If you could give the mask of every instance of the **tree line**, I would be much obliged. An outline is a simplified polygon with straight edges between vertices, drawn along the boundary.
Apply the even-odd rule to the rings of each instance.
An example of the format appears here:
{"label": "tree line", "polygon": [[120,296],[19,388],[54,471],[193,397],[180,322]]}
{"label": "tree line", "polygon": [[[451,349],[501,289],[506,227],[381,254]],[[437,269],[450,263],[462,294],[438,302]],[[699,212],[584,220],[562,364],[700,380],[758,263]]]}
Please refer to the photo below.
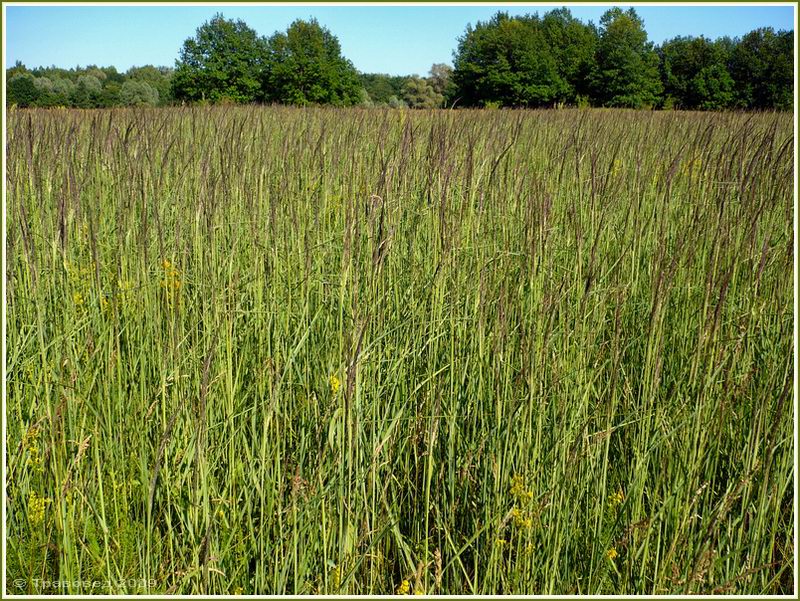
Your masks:
{"label": "tree line", "polygon": [[657,46],[648,41],[642,20],[633,8],[625,10],[615,7],[604,13],[598,26],[582,23],[565,8],[554,10],[541,17],[535,14],[516,18],[500,11],[489,22],[480,22],[461,37],[454,59],[452,99],[470,106],[545,106],[558,104],[640,108],[674,108],[707,110],[737,108],[791,109],[793,100],[793,32],[764,28],[753,30],[740,39],[722,38],[713,41],[703,37],[676,37]]}
{"label": "tree line", "polygon": [[359,73],[342,54],[338,38],[315,20],[296,20],[285,30],[264,38],[240,20],[228,20],[218,13],[183,44],[174,68],[143,66],[120,73],[112,67],[28,69],[19,63],[7,71],[7,104],[21,106],[94,108],[138,105],[153,106],[186,103],[275,103],[299,105],[380,106],[421,108],[456,107],[511,107],[586,106],[712,110],[738,108],[788,110],[793,104],[793,32],[760,27],[739,38],[676,37],[657,46],[649,41],[642,21],[634,9],[613,8],[604,13],[598,25],[577,20],[566,7],[543,14],[513,16],[499,11],[489,20],[466,28],[454,53],[453,67],[438,62],[425,77]]}
{"label": "tree line", "polygon": [[51,107],[102,108],[120,106],[152,106],[173,104],[174,100],[171,90],[171,80],[173,69],[153,66],[134,67],[121,74],[116,68],[91,66],[83,68],[66,69],[54,67],[42,67],[29,70],[19,62],[7,71],[6,104],[22,107]]}

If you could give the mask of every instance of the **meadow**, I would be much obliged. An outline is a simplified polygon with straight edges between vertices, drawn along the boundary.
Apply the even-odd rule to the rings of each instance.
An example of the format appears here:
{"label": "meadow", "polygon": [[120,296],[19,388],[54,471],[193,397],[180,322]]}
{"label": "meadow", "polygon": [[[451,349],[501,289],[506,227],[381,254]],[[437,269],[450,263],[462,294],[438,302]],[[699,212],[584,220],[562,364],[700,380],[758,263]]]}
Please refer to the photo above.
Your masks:
{"label": "meadow", "polygon": [[252,107],[185,107],[164,109],[10,110],[7,130],[6,593],[361,594],[791,594],[793,590],[793,117],[787,113],[708,113],[611,110],[469,111]]}

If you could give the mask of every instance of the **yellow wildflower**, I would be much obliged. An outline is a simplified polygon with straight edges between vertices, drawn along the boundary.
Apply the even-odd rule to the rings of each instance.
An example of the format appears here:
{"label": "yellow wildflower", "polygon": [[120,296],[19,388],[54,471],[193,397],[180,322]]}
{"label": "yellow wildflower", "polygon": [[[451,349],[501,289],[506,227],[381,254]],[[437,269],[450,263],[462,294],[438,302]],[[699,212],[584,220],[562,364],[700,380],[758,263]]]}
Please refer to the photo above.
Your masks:
{"label": "yellow wildflower", "polygon": [[73,303],[77,306],[82,306],[84,303],[84,299],[83,295],[79,292],[75,292],[73,295]]}
{"label": "yellow wildflower", "polygon": [[38,445],[34,444],[28,448],[29,455],[28,462],[33,467],[34,471],[43,471],[41,463],[41,457],[39,454],[39,449]]}
{"label": "yellow wildflower", "polygon": [[404,579],[397,588],[397,595],[407,595],[410,590],[410,582],[406,579]]}
{"label": "yellow wildflower", "polygon": [[36,526],[40,524],[44,521],[45,508],[52,500],[48,498],[40,497],[35,491],[31,492],[28,500],[27,513],[29,521],[32,526]]}
{"label": "yellow wildflower", "polygon": [[605,558],[610,561],[612,561],[616,558],[618,557],[618,553],[616,549],[612,546],[605,554]]}
{"label": "yellow wildflower", "polygon": [[525,481],[524,476],[517,474],[512,477],[510,493],[517,501],[522,501],[531,500],[533,496],[533,493],[525,487]]}
{"label": "yellow wildflower", "polygon": [[512,511],[511,515],[513,520],[514,526],[521,529],[530,529],[532,525],[532,518],[528,516],[522,511],[515,507]]}
{"label": "yellow wildflower", "polygon": [[610,507],[615,507],[620,504],[624,502],[625,498],[623,490],[620,488],[618,491],[611,495],[608,502]]}
{"label": "yellow wildflower", "polygon": [[340,381],[336,375],[331,375],[329,382],[331,391],[333,395],[336,395],[341,385]]}
{"label": "yellow wildflower", "polygon": [[34,426],[29,429],[23,436],[23,448],[28,451],[28,458],[27,463],[32,466],[33,470],[37,472],[43,472],[42,459],[40,453],[39,442],[38,438],[39,434],[39,428]]}
{"label": "yellow wildflower", "polygon": [[31,426],[23,436],[23,446],[26,448],[30,447],[33,443],[33,445],[37,444],[37,440],[39,432],[39,428],[36,426]]}
{"label": "yellow wildflower", "polygon": [[525,546],[523,552],[525,555],[529,555],[533,552],[534,548],[533,544],[530,543]]}
{"label": "yellow wildflower", "polygon": [[161,287],[167,291],[172,291],[172,293],[167,295],[167,298],[170,303],[180,304],[180,298],[178,293],[182,286],[182,282],[180,278],[180,271],[175,267],[168,260],[164,260],[162,264],[164,271],[163,277],[160,283]]}

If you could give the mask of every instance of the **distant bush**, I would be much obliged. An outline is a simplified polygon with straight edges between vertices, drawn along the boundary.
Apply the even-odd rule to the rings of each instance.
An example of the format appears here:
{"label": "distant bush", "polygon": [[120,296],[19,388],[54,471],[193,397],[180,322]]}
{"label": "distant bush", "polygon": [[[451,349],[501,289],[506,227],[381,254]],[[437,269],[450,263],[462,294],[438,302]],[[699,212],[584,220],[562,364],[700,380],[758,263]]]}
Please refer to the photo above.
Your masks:
{"label": "distant bush", "polygon": [[145,82],[129,80],[122,85],[120,92],[120,99],[123,104],[129,106],[154,106],[158,104],[159,97],[158,91]]}

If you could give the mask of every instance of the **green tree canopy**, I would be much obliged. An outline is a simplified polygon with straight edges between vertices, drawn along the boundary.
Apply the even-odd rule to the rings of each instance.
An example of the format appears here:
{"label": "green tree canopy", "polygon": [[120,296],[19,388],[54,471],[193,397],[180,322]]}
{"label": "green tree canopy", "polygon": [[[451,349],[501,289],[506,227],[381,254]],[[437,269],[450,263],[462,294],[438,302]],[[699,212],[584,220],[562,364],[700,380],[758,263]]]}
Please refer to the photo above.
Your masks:
{"label": "green tree canopy", "polygon": [[75,85],[69,78],[56,77],[52,77],[53,89],[53,106],[70,106],[70,100],[75,89]]}
{"label": "green tree canopy", "polygon": [[285,33],[276,33],[269,40],[269,67],[265,72],[263,84],[263,98],[268,101],[300,105],[313,104],[330,104],[343,106],[357,104],[362,97],[358,75],[351,62],[343,57],[338,39],[326,28],[322,27],[314,18],[309,21],[295,20]]}
{"label": "green tree canopy", "polygon": [[394,109],[407,108],[408,106],[406,102],[397,96],[393,95],[388,99],[387,103],[389,107]]}
{"label": "green tree canopy", "polygon": [[580,97],[590,96],[589,77],[596,68],[595,57],[599,35],[593,24],[585,24],[573,17],[568,8],[561,8],[546,13],[542,19],[541,27],[556,63],[559,74],[566,84],[563,97],[559,99],[573,104]]}
{"label": "green tree canopy", "polygon": [[405,85],[403,97],[407,104],[410,108],[429,109],[441,107],[443,100],[443,95],[435,90],[430,81],[424,78],[413,76],[408,79]]}
{"label": "green tree canopy", "polygon": [[70,100],[72,106],[79,108],[97,108],[103,106],[102,97],[102,83],[93,75],[83,74],[78,76],[76,85],[71,95]]}
{"label": "green tree canopy", "polygon": [[6,73],[7,77],[7,82],[16,75],[28,73],[29,72],[27,68],[21,61],[17,60],[13,67],[9,68]]}
{"label": "green tree canopy", "polygon": [[119,94],[119,98],[124,105],[131,106],[154,106],[158,104],[159,96],[158,91],[146,82],[134,80],[127,80],[121,87]]}
{"label": "green tree canopy", "polygon": [[89,92],[94,93],[98,93],[101,91],[102,87],[101,81],[94,75],[90,74],[86,74],[78,76],[77,83],[79,86],[83,85]]}
{"label": "green tree canopy", "polygon": [[607,11],[601,19],[600,35],[596,55],[596,68],[592,78],[593,95],[598,103],[605,106],[640,108],[657,104],[661,91],[661,85],[658,68],[658,57],[649,42],[641,19],[633,8],[624,11],[616,7]]}
{"label": "green tree canopy", "polygon": [[34,84],[38,90],[42,93],[52,93],[53,89],[53,81],[46,77],[36,77],[34,80]]}
{"label": "green tree canopy", "polygon": [[164,105],[172,100],[171,79],[173,74],[173,70],[165,67],[157,67],[149,65],[138,67],[133,67],[128,70],[125,75],[125,79],[133,81],[146,83],[158,93],[158,103]]}
{"label": "green tree canopy", "polygon": [[435,63],[430,67],[428,81],[435,92],[443,96],[443,102],[452,102],[455,91],[455,86],[452,79],[453,68],[446,64],[442,63]]}
{"label": "green tree canopy", "polygon": [[21,108],[35,106],[41,94],[39,89],[36,85],[34,76],[27,72],[21,72],[18,70],[12,77],[7,80],[7,100],[8,104],[15,104]]}
{"label": "green tree canopy", "polygon": [[214,102],[225,100],[237,102],[251,102],[258,99],[268,52],[266,41],[242,21],[226,20],[220,13],[197,29],[195,37],[187,39],[183,44],[172,80],[172,92],[176,99],[189,101],[206,100]]}
{"label": "green tree canopy", "polygon": [[379,105],[384,104],[388,104],[391,97],[399,97],[403,95],[404,87],[408,77],[406,76],[392,76],[385,74],[359,74],[360,83],[365,89],[374,103]]}
{"label": "green tree canopy", "polygon": [[145,65],[121,73],[112,66],[91,65],[67,69],[54,66],[28,68],[19,61],[6,71],[6,103],[23,107],[65,106],[94,108],[188,101],[217,101],[407,107],[452,106],[499,106],[534,107],[565,103],[581,106],[662,107],[698,110],[719,110],[729,108],[789,110],[793,105],[793,32],[759,28],[738,39],[725,37],[712,41],[702,37],[676,37],[655,48],[649,42],[642,22],[634,10],[611,9],[604,14],[599,27],[576,20],[566,7],[545,13],[515,17],[499,11],[488,21],[467,27],[454,54],[454,69],[443,63],[433,64],[427,77],[357,73],[352,64],[343,57],[338,39],[315,20],[297,20],[285,31],[264,39],[241,21],[229,21],[219,14],[198,28],[195,37],[185,40],[175,69]]}
{"label": "green tree canopy", "polygon": [[121,85],[126,79],[126,75],[118,72],[116,68],[112,66],[107,67],[102,67],[98,69],[105,75],[102,79],[105,86],[110,83],[115,83]]}
{"label": "green tree canopy", "polygon": [[761,28],[746,34],[732,50],[730,61],[730,72],[734,80],[738,105],[744,107],[790,109],[794,100],[793,77],[793,39],[792,32],[786,31],[776,32],[771,28]]}
{"label": "green tree canopy", "polygon": [[678,37],[663,43],[659,49],[661,74],[666,102],[677,108],[712,110],[728,108],[733,103],[734,82],[727,69],[728,51],[724,43],[713,42],[701,36],[697,38]]}
{"label": "green tree canopy", "polygon": [[55,93],[54,81],[47,77],[41,76],[43,77],[35,77],[33,82],[38,91],[38,97],[35,103],[36,106],[47,107],[57,106],[59,103]]}
{"label": "green tree canopy", "polygon": [[567,84],[558,71],[556,61],[550,49],[538,16],[510,17],[507,13],[499,12],[488,22],[478,22],[474,29],[469,25],[466,32],[459,40],[458,48],[454,56],[453,79],[461,105],[478,106],[490,102],[510,106],[542,106],[564,98],[568,89]]}

